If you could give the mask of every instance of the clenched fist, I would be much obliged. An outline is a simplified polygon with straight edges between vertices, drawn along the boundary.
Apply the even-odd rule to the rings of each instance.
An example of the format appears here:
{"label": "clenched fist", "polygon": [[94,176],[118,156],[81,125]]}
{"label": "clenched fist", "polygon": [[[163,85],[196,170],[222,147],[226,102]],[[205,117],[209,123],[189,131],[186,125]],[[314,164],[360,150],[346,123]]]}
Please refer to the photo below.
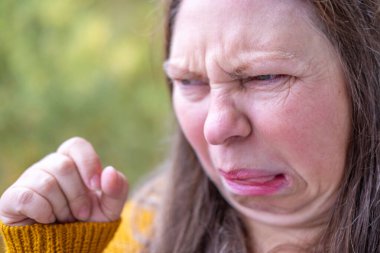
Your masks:
{"label": "clenched fist", "polygon": [[64,142],[55,153],[50,154],[29,168],[19,177],[17,181],[4,192],[0,200],[0,219],[4,224],[13,225],[26,225],[36,223],[48,224],[58,222],[90,221],[99,222],[113,221],[118,219],[127,197],[128,189],[127,181],[123,174],[110,167],[103,169],[99,157],[90,143],[80,137],[75,137]]}

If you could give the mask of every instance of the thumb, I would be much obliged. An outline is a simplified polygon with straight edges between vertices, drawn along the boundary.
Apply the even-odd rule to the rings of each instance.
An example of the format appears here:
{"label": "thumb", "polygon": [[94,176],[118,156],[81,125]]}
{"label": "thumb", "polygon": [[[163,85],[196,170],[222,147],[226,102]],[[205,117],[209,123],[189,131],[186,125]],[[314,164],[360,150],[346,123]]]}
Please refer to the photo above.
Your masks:
{"label": "thumb", "polygon": [[102,193],[100,199],[100,207],[103,213],[109,220],[109,221],[113,221],[119,219],[122,210],[126,201],[128,193],[128,183],[124,175],[120,172],[116,171],[113,167],[109,166],[104,169],[101,176],[101,191]]}

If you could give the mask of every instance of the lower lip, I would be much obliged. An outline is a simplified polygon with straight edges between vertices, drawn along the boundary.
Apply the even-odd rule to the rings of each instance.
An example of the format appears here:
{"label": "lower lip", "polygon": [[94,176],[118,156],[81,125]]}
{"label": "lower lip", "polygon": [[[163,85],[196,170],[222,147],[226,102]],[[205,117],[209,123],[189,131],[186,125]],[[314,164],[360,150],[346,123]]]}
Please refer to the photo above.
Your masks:
{"label": "lower lip", "polygon": [[231,192],[238,195],[247,196],[264,196],[273,195],[280,192],[288,185],[288,181],[283,174],[274,175],[265,177],[265,179],[261,178],[257,179],[258,178],[246,179],[230,179],[223,176],[223,180],[227,189]]}

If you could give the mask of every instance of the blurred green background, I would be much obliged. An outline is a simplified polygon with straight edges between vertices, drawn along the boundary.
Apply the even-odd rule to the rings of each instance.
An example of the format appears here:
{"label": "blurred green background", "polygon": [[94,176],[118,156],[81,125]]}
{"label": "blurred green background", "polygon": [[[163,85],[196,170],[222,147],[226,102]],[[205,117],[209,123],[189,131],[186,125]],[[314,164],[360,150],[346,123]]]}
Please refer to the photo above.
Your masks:
{"label": "blurred green background", "polygon": [[156,165],[162,158],[167,148],[168,131],[173,121],[170,116],[170,104],[162,71],[162,9],[159,2],[151,0],[83,0],[79,1],[69,0],[0,0],[0,188],[1,192],[20,175],[23,170],[57,148],[64,140],[73,136],[81,136],[88,139],[99,153],[104,165],[112,165],[126,173],[132,184]]}

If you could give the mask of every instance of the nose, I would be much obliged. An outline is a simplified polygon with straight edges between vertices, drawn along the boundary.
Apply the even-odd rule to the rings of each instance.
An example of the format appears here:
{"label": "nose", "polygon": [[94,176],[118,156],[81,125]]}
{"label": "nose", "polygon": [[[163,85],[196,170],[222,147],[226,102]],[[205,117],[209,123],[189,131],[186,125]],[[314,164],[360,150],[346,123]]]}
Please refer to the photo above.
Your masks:
{"label": "nose", "polygon": [[233,98],[231,98],[224,96],[210,96],[210,102],[208,112],[204,125],[204,135],[207,142],[212,145],[220,145],[225,144],[233,140],[242,139],[250,135],[252,130],[252,127],[249,119],[247,115],[236,106],[236,103]]}

